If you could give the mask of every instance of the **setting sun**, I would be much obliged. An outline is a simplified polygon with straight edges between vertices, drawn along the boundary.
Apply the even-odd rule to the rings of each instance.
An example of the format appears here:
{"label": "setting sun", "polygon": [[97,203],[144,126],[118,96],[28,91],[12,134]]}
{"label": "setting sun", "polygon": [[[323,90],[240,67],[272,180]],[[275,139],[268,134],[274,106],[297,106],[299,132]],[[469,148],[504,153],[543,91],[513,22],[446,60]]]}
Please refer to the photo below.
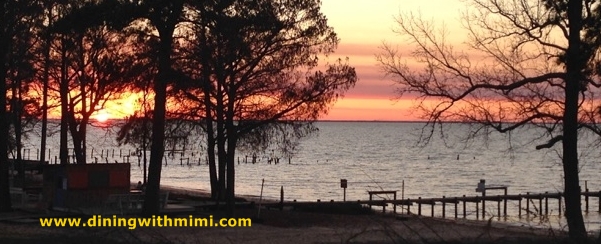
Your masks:
{"label": "setting sun", "polygon": [[94,117],[97,122],[99,122],[103,123],[107,121],[110,117],[110,116],[106,111],[102,110],[101,109]]}

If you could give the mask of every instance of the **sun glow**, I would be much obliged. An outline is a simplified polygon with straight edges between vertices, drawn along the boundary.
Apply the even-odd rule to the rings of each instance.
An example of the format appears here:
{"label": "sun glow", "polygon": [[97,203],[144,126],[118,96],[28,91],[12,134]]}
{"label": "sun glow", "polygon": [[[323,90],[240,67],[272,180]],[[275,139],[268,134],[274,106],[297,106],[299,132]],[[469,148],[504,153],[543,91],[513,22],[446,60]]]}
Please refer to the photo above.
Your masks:
{"label": "sun glow", "polygon": [[98,113],[94,117],[96,121],[102,123],[107,122],[110,118],[111,116],[104,110],[100,110],[102,111],[98,111]]}

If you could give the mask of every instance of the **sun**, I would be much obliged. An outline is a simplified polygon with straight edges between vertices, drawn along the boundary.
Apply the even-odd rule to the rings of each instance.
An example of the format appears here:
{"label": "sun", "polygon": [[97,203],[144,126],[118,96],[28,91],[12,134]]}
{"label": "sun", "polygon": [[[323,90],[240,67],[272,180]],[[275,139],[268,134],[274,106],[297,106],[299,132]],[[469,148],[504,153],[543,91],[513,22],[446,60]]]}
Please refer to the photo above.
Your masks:
{"label": "sun", "polygon": [[96,121],[102,123],[106,122],[110,117],[110,115],[103,110],[101,111],[99,111],[95,117]]}

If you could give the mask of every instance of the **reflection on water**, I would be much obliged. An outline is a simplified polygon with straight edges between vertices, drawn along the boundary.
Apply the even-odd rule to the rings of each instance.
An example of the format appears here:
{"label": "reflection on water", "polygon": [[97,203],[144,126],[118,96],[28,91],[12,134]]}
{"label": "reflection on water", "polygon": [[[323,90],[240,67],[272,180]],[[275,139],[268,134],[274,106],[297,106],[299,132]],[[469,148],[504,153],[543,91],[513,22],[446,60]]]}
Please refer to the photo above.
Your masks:
{"label": "reflection on water", "polygon": [[[347,200],[368,199],[367,190],[399,190],[399,198],[435,197],[476,196],[475,188],[479,179],[486,179],[487,184],[509,186],[509,194],[552,192],[563,191],[561,162],[556,148],[547,150],[535,150],[536,143],[543,143],[547,140],[540,137],[540,131],[526,130],[505,134],[492,133],[486,138],[480,138],[467,142],[463,142],[469,126],[461,124],[446,124],[444,141],[437,132],[426,147],[417,146],[423,124],[417,123],[351,122],[319,122],[319,135],[308,138],[301,143],[301,149],[290,161],[283,159],[276,165],[267,163],[267,157],[272,155],[258,153],[258,164],[244,163],[245,155],[251,156],[253,152],[238,152],[240,164],[236,168],[236,194],[255,195],[260,194],[261,180],[265,179],[264,197],[279,199],[280,187],[284,187],[286,200],[342,200],[343,191],[340,187],[340,178],[348,179]],[[208,171],[201,145],[188,145],[185,154],[174,154],[165,158],[167,165],[163,167],[162,184],[199,189],[209,189]],[[116,147],[115,133],[92,127],[88,142],[88,153],[93,163],[95,157],[101,162],[127,161],[126,155],[136,150],[130,146]],[[584,181],[588,180],[588,187],[592,192],[601,190],[599,148],[590,146],[596,137],[583,135],[580,144],[581,184],[584,190]],[[586,215],[591,230],[599,230],[598,198],[591,198],[590,207],[592,211]],[[565,226],[562,219],[556,217],[546,219],[536,218],[526,222],[524,217],[519,221],[534,226],[540,222],[557,227]],[[138,166],[139,158],[131,155],[129,161],[132,165],[132,182],[142,180],[142,167]],[[53,161],[58,152],[58,133],[49,138],[50,161]],[[34,148],[31,154],[35,154],[40,139],[33,134],[25,144],[25,148]],[[508,212],[510,216],[517,216],[517,201],[509,201]],[[487,214],[496,214],[496,203],[492,202],[487,205]],[[550,210],[557,216],[557,201],[550,201]],[[475,207],[469,207],[468,218],[475,218]],[[454,213],[453,207],[447,207],[447,217]],[[436,215],[441,215],[441,209],[437,206]],[[105,150],[111,150],[107,159]],[[99,151],[105,151],[105,155],[101,157]]]}

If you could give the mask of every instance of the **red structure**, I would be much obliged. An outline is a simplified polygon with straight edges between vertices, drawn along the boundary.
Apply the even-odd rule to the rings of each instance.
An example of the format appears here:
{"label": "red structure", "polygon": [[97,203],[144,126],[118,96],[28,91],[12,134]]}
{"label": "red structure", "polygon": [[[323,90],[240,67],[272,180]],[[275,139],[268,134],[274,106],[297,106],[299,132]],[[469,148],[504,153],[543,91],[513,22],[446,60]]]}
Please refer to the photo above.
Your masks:
{"label": "red structure", "polygon": [[51,208],[60,208],[75,209],[83,207],[92,207],[102,205],[110,194],[122,194],[130,192],[130,163],[119,163],[117,164],[88,164],[82,165],[78,164],[54,165],[48,165],[44,166],[44,198]]}

